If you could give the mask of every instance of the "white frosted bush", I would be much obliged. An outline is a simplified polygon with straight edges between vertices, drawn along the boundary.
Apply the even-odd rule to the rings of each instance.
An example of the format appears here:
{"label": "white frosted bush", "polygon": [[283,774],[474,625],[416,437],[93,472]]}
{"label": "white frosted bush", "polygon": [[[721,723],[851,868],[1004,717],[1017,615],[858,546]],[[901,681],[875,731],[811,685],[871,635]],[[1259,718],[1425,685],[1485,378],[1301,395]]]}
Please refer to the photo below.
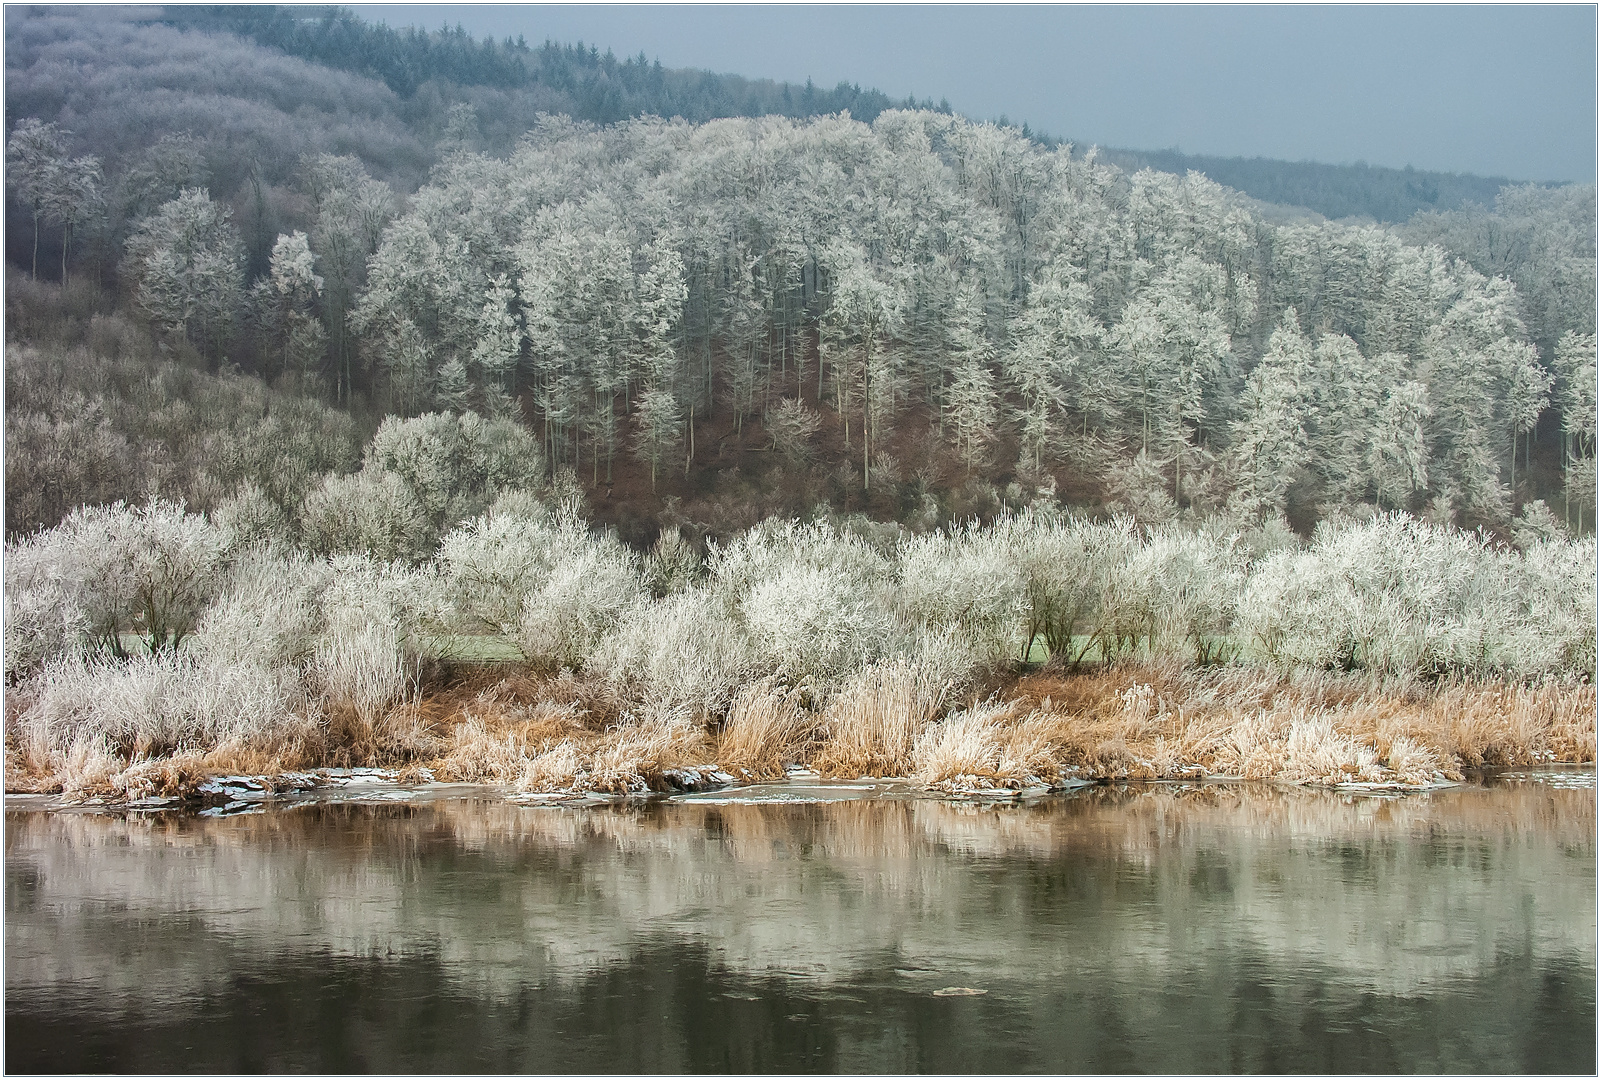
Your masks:
{"label": "white frosted bush", "polygon": [[938,631],[947,629],[967,639],[976,655],[992,663],[1026,655],[1029,640],[1025,640],[1029,607],[1028,582],[1021,553],[1006,531],[983,530],[975,524],[953,534],[938,533],[912,539],[906,544],[901,561],[900,610],[909,625]]}
{"label": "white frosted bush", "polygon": [[614,536],[590,534],[580,521],[544,514],[536,518],[494,511],[450,533],[441,544],[440,565],[449,600],[445,618],[467,631],[499,633],[515,641],[528,660],[550,666],[581,667],[604,635],[629,608],[645,596],[637,559]]}
{"label": "white frosted bush", "polygon": [[974,679],[989,658],[975,649],[967,636],[948,627],[941,629],[924,629],[916,634],[901,655],[929,684],[945,688],[945,696],[953,698],[964,694],[971,686]]}
{"label": "white frosted bush", "polygon": [[309,666],[313,682],[334,707],[351,709],[368,728],[375,727],[409,687],[411,672],[407,660],[408,600],[414,589],[427,590],[426,574],[408,574],[401,567],[381,565],[359,557],[346,556],[331,560],[328,583],[319,600],[323,624],[314,642]]}
{"label": "white frosted bush", "polygon": [[1218,659],[1233,620],[1237,597],[1245,579],[1246,562],[1235,535],[1221,536],[1212,532],[1187,530],[1169,525],[1154,529],[1145,545],[1128,562],[1129,578],[1142,582],[1151,617],[1153,652],[1160,649],[1188,651],[1200,664]]}
{"label": "white frosted bush", "polygon": [[23,677],[49,660],[79,653],[91,638],[89,583],[73,572],[65,572],[59,561],[66,552],[47,544],[36,543],[38,537],[7,546],[5,555],[4,634],[4,670],[8,681]]}
{"label": "white frosted bush", "polygon": [[284,544],[290,539],[291,531],[288,518],[281,507],[256,483],[247,483],[240,486],[233,495],[222,501],[212,513],[209,518],[225,534],[229,549],[236,549],[259,543]]}
{"label": "white frosted bush", "polygon": [[76,743],[101,739],[125,756],[158,754],[185,749],[207,749],[226,742],[271,742],[306,729],[302,689],[292,670],[255,664],[213,665],[190,653],[166,653],[152,657],[136,657],[125,662],[75,657],[49,661],[29,683],[34,700],[20,720],[21,732],[38,749],[63,752]]}
{"label": "white frosted bush", "polygon": [[795,681],[810,680],[820,686],[838,680],[874,658],[894,653],[906,643],[893,615],[894,563],[859,535],[842,532],[827,524],[769,520],[743,534],[725,549],[710,545],[708,590],[748,638],[758,672]]}
{"label": "white frosted bush", "polygon": [[437,534],[430,525],[422,505],[402,479],[393,473],[366,470],[349,476],[327,475],[306,497],[299,514],[302,543],[311,553],[319,555],[362,554],[381,560],[417,560],[432,552]]}
{"label": "white frosted bush", "polygon": [[243,555],[231,571],[220,595],[200,617],[194,635],[187,644],[189,651],[213,666],[256,664],[269,668],[296,668],[310,653],[318,623],[316,593],[325,581],[326,565],[311,563],[298,556],[284,556],[265,548],[254,548]]}
{"label": "white frosted bush", "polygon": [[1064,520],[1053,514],[1031,511],[997,521],[993,527],[1018,563],[1024,576],[1027,600],[1027,627],[1025,635],[1031,643],[1035,635],[1043,636],[1051,655],[1077,661],[1089,648],[1088,641],[1074,642],[1075,635],[1089,635],[1098,626],[1112,568],[1126,565],[1140,543],[1128,521],[1098,524],[1075,519]]}
{"label": "white frosted bush", "polygon": [[1597,631],[1597,542],[1593,536],[1578,540],[1552,539],[1533,543],[1516,561],[1514,582],[1517,592],[1515,631],[1510,637],[1511,668],[1522,674],[1542,672],[1592,676],[1596,673]]}
{"label": "white frosted bush", "polygon": [[436,534],[452,522],[480,514],[502,491],[539,486],[544,475],[544,462],[539,442],[528,428],[510,419],[488,419],[470,413],[432,413],[412,418],[387,417],[376,432],[366,454],[365,472],[397,477],[416,500]]}
{"label": "white frosted bush", "polygon": [[449,617],[467,632],[492,632],[515,638],[520,626],[524,599],[547,581],[560,554],[558,531],[548,516],[526,517],[520,514],[493,512],[448,533],[440,544],[439,565],[449,588]]}
{"label": "white frosted bush", "polygon": [[885,582],[893,575],[893,564],[860,536],[841,532],[829,524],[818,522],[804,524],[791,520],[768,519],[746,531],[725,547],[708,544],[709,586],[717,596],[734,609],[758,585],[773,578],[782,571],[798,567],[824,569],[850,580],[873,584]]}
{"label": "white frosted bush", "polygon": [[617,543],[586,538],[586,542],[574,545],[539,588],[525,596],[515,640],[526,657],[555,666],[581,668],[607,631],[616,625],[623,613],[644,598],[643,584],[632,559]]}
{"label": "white frosted bush", "polygon": [[807,680],[825,685],[892,651],[900,639],[892,616],[880,599],[859,580],[831,573],[827,568],[803,565],[780,571],[754,587],[743,600],[740,608],[762,671],[795,682]]}
{"label": "white frosted bush", "polygon": [[407,685],[407,673],[399,637],[392,626],[373,619],[366,621],[343,621],[329,628],[317,643],[313,658],[313,668],[319,687],[332,705],[352,709],[368,728],[375,727],[400,699]]}
{"label": "white frosted bush", "polygon": [[1592,661],[1577,658],[1594,632],[1593,600],[1568,598],[1595,594],[1593,548],[1561,541],[1538,542],[1527,555],[1495,551],[1483,537],[1397,514],[1319,530],[1310,548],[1272,554],[1253,570],[1239,603],[1239,630],[1262,656],[1284,663],[1412,674],[1452,671],[1520,675],[1579,670]]}
{"label": "white frosted bush", "polygon": [[721,602],[707,590],[692,588],[657,601],[642,601],[627,611],[596,649],[588,666],[627,696],[660,703],[669,708],[686,708],[704,716],[724,713],[736,690],[758,676],[745,635]]}
{"label": "white frosted bush", "polygon": [[121,653],[120,631],[133,631],[145,640],[148,650],[176,648],[188,634],[221,580],[227,536],[200,516],[185,513],[182,505],[154,499],[136,508],[122,505],[77,508],[59,525],[6,547],[7,636],[19,635],[6,646],[7,674],[27,672],[48,658],[89,647]]}
{"label": "white frosted bush", "polygon": [[1129,556],[1121,560],[1108,562],[1102,584],[1095,634],[1103,658],[1112,659],[1136,649],[1141,641],[1151,638],[1156,633],[1156,617],[1154,584],[1136,558],[1141,549],[1137,547]]}
{"label": "white frosted bush", "polygon": [[689,588],[695,583],[702,569],[701,561],[691,542],[685,539],[678,528],[668,528],[661,532],[644,562],[644,578],[653,595],[660,597]]}

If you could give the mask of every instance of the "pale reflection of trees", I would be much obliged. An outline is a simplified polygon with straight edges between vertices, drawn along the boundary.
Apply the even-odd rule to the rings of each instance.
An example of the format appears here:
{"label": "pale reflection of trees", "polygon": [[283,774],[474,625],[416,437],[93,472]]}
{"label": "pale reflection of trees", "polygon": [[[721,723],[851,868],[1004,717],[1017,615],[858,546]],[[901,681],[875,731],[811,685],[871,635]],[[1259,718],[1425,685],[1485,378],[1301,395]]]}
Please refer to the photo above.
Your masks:
{"label": "pale reflection of trees", "polygon": [[[1595,955],[1595,792],[1525,782],[1384,799],[1256,784],[1109,788],[1029,806],[990,806],[917,799],[778,805],[661,804],[589,810],[518,806],[489,799],[433,802],[414,807],[316,806],[217,820],[19,813],[8,820],[7,989],[81,984],[144,997],[198,994],[241,962],[305,961],[306,955],[438,958],[448,976],[494,994],[524,983],[581,978],[653,941],[693,941],[734,973],[836,983],[894,966],[973,986],[1057,978],[1066,969],[1087,977],[1164,981],[1246,953],[1274,964],[1311,965],[1376,993],[1414,993],[1449,977],[1482,974],[1508,949],[1541,960]],[[137,949],[122,940],[128,926],[140,928]]]}

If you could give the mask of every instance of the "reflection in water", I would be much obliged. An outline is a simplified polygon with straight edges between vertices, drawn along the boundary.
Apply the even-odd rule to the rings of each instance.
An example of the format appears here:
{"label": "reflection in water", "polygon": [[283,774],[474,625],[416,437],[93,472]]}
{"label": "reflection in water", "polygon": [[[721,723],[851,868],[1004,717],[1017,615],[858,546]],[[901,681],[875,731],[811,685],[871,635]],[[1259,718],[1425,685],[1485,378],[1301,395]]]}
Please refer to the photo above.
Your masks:
{"label": "reflection in water", "polygon": [[[1243,785],[1100,788],[1005,808],[910,799],[754,806],[672,802],[599,809],[528,808],[486,798],[403,806],[309,805],[226,819],[15,813],[6,818],[7,1070],[611,1071],[1593,1071],[1596,992],[1595,792],[1534,779],[1395,799]],[[936,995],[951,986],[986,990],[984,995]]]}

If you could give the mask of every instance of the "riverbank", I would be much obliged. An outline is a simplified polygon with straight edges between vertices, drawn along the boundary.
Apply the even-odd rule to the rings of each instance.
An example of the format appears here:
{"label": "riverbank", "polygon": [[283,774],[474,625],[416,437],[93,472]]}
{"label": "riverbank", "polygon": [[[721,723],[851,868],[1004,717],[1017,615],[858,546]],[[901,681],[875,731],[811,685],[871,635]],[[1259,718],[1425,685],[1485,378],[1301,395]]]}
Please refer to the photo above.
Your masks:
{"label": "riverbank", "polygon": [[[1595,761],[1595,686],[1580,682],[1419,681],[1307,672],[1284,675],[1253,668],[1126,664],[1086,673],[995,673],[957,700],[924,670],[901,661],[869,666],[837,692],[817,700],[808,689],[766,681],[744,688],[723,718],[637,709],[600,683],[566,675],[549,679],[490,666],[443,669],[400,705],[375,718],[334,710],[294,725],[291,738],[188,748],[160,756],[120,755],[105,743],[78,743],[65,752],[7,733],[5,791],[122,802],[171,796],[207,801],[202,789],[220,777],[259,777],[267,787],[292,787],[296,777],[380,768],[399,781],[486,783],[536,795],[639,794],[776,780],[799,768],[825,779],[904,778],[912,788],[952,793],[1000,793],[1108,780],[1239,778],[1287,783],[1416,789],[1454,780],[1477,767]],[[6,709],[13,717],[28,706],[13,690]]]}

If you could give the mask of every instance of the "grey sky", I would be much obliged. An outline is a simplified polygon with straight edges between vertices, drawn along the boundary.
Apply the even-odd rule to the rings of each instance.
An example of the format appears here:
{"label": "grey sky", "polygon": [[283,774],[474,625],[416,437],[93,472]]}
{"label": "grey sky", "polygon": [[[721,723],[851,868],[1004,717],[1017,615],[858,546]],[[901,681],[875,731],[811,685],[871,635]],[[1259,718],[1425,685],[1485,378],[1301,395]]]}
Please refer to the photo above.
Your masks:
{"label": "grey sky", "polygon": [[354,5],[366,18],[429,28],[459,22],[472,33],[590,43],[624,56],[643,53],[668,65],[831,86],[844,79],[900,97],[947,98],[958,112],[988,120],[1004,115],[1058,137],[1129,148],[1403,166],[1541,180],[1594,180],[1596,161],[1596,10],[1594,6],[866,6],[434,5]]}

